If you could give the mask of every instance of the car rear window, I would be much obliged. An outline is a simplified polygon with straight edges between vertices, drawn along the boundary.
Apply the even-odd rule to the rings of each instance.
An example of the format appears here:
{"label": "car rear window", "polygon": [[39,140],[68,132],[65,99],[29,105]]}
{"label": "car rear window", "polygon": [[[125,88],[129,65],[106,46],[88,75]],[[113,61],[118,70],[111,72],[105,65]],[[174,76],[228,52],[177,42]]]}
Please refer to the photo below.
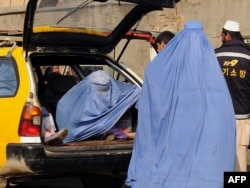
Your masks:
{"label": "car rear window", "polygon": [[[49,1],[39,0],[37,4],[37,8],[35,14],[34,20],[34,24],[35,30],[32,32],[42,32],[44,28],[52,30],[56,27],[62,30],[65,28],[86,29],[80,31],[86,34],[105,36],[108,36],[121,21],[127,13],[131,11],[136,5],[131,3],[124,2],[120,2],[115,0],[110,0],[106,2],[100,2],[89,0],[68,1],[62,0],[51,0]],[[70,31],[73,32],[73,30]]]}
{"label": "car rear window", "polygon": [[16,66],[15,62],[12,58],[6,57],[0,57],[0,97],[8,97],[13,96],[16,94],[18,81],[17,80]]}

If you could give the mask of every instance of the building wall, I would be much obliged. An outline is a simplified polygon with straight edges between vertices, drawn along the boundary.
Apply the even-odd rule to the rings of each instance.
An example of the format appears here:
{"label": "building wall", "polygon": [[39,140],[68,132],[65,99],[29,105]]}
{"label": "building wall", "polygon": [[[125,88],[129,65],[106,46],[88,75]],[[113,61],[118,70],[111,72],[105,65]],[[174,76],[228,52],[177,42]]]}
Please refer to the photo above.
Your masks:
{"label": "building wall", "polygon": [[[239,22],[241,26],[241,31],[244,37],[250,36],[250,27],[248,19],[250,19],[250,11],[248,11],[248,7],[250,7],[250,0],[180,0],[174,9],[167,9],[146,15],[143,23],[145,23],[144,27],[152,32],[156,37],[161,31],[168,30],[172,31],[176,33],[182,29],[185,22],[193,19],[201,21],[204,26],[204,30],[214,48],[219,46],[221,42],[220,39],[221,29],[224,23],[228,19],[235,20]],[[28,0],[0,0],[0,30],[9,29],[22,30],[23,28],[24,13]],[[147,46],[138,46],[135,42],[133,50],[127,52],[128,56],[120,61],[127,62],[129,63],[127,65],[142,77],[146,65],[150,62],[149,49]],[[53,0],[44,0],[48,2]]]}
{"label": "building wall", "polygon": [[1,8],[6,7],[10,7],[25,6],[27,4],[28,0],[0,0],[0,6]]}
{"label": "building wall", "polygon": [[[223,27],[224,23],[227,19],[238,21],[240,24],[241,32],[243,36],[248,37],[250,36],[250,26],[249,22],[250,16],[250,12],[247,7],[250,7],[250,0],[182,0],[180,4],[177,7],[177,17],[184,22],[188,20],[195,19],[201,21],[204,25],[204,30],[214,47],[219,47],[221,40],[220,36],[221,32],[221,28]],[[182,22],[178,24],[183,25]]]}

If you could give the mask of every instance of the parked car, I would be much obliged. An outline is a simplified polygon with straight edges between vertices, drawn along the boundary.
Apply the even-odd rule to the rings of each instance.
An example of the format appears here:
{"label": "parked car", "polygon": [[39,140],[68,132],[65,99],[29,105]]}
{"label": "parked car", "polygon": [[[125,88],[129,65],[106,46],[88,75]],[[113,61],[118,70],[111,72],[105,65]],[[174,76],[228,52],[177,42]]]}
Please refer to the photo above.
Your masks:
{"label": "parked car", "polygon": [[[78,82],[82,80],[94,70],[103,70],[117,80],[134,84],[141,88],[142,79],[125,66],[125,62],[121,63],[119,60],[130,40],[146,40],[153,44],[155,39],[150,33],[136,30],[136,23],[147,13],[160,10],[164,7],[174,7],[176,1],[164,0],[124,0],[120,1],[110,0],[104,1],[72,0],[68,1],[62,0],[29,0],[24,21],[24,31],[15,33],[9,31],[1,32],[0,41],[0,157],[0,185],[22,182],[31,178],[50,177],[71,174],[79,174],[85,187],[99,187],[92,179],[98,180],[102,188],[104,182],[106,187],[121,187],[125,179],[133,145],[133,140],[115,140],[111,141],[99,140],[87,140],[55,146],[45,145],[41,133],[41,115],[42,95],[46,82],[44,78],[45,68],[52,66],[59,66],[62,79],[54,88],[55,95],[48,104],[52,110],[52,114],[55,116],[56,104],[65,93]],[[121,40],[128,40],[117,59],[109,56]],[[133,129],[136,130],[137,110],[133,105],[131,109],[133,118]]]}

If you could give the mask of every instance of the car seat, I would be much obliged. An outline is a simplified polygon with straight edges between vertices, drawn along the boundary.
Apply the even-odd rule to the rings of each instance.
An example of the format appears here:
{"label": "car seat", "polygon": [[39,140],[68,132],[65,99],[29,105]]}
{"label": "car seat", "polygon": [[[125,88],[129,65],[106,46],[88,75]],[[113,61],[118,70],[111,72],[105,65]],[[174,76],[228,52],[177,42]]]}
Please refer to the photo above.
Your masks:
{"label": "car seat", "polygon": [[43,104],[53,116],[55,120],[55,116],[56,108],[58,102],[64,94],[74,86],[77,82],[76,83],[76,79],[74,76],[68,75],[55,74],[55,75],[48,80],[46,85],[45,87],[45,91],[43,96],[43,100],[45,104]]}

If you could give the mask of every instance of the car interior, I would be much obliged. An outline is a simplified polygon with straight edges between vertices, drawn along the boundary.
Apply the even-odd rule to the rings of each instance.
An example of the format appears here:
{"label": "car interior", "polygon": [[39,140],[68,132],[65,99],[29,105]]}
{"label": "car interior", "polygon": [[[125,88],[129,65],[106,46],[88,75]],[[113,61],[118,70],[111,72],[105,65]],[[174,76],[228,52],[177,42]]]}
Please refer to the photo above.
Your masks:
{"label": "car interior", "polygon": [[[112,62],[111,64],[112,59],[109,59],[105,56],[96,57],[77,55],[74,54],[70,55],[62,55],[54,54],[47,55],[35,53],[30,56],[30,58],[37,84],[37,95],[39,99],[41,104],[50,112],[55,120],[56,118],[56,107],[58,102],[65,93],[69,90],[75,85],[86,77],[94,71],[99,70],[103,70],[116,80],[124,82],[129,82],[133,84],[138,84],[136,83],[132,83],[132,76],[127,73],[125,69],[124,71],[119,64]],[[60,73],[53,73],[54,75],[48,84],[44,76],[46,68],[54,66],[59,66]],[[132,129],[133,133],[136,129],[137,123],[137,110],[134,103],[130,110],[132,115]],[[46,87],[50,87],[50,92],[48,95],[43,93],[46,93]],[[91,138],[87,140],[92,140]]]}

